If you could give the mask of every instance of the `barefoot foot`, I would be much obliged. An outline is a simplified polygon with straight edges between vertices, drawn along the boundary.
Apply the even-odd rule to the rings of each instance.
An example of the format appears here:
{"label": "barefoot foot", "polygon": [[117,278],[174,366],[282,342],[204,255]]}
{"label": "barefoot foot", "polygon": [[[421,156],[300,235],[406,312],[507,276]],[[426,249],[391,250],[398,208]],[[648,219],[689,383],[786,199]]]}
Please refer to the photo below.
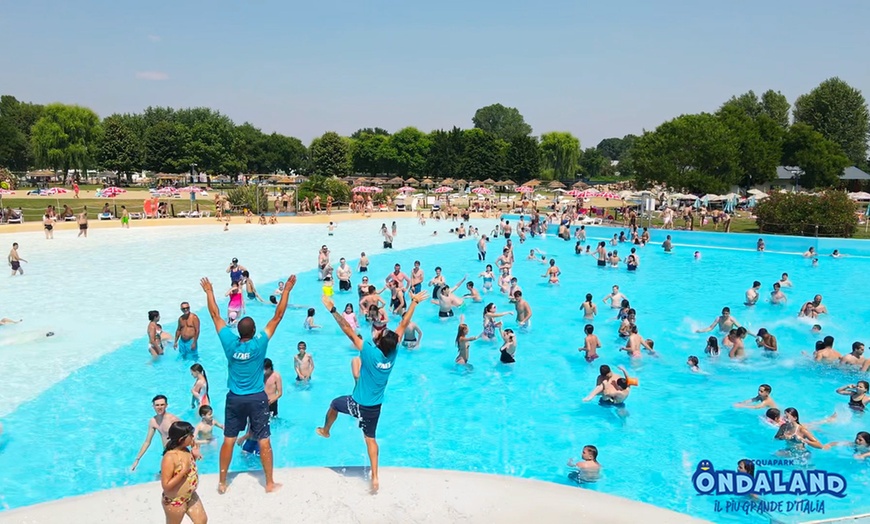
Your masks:
{"label": "barefoot foot", "polygon": [[322,437],[326,438],[330,438],[330,433],[323,428],[319,427],[317,428],[316,429],[316,433]]}
{"label": "barefoot foot", "polygon": [[218,488],[218,493],[221,494],[225,494],[228,488],[228,487],[227,483],[223,482],[225,483],[219,483]]}
{"label": "barefoot foot", "polygon": [[377,478],[373,478],[371,484],[371,494],[377,494],[379,489],[379,481]]}
{"label": "barefoot foot", "polygon": [[282,483],[274,483],[274,482],[270,484],[267,483],[265,488],[267,493],[271,493],[277,491],[282,487]]}

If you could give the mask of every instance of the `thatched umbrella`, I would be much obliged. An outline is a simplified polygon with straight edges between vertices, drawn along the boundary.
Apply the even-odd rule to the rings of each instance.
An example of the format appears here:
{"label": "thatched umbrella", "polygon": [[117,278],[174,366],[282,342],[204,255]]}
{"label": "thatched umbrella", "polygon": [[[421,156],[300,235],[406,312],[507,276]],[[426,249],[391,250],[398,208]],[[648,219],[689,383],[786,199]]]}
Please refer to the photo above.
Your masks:
{"label": "thatched umbrella", "polygon": [[475,188],[484,186],[484,182],[479,181],[475,181],[471,183],[471,185],[474,189]]}
{"label": "thatched umbrella", "polygon": [[464,189],[464,188],[468,183],[467,181],[463,179],[458,179],[460,180],[455,181],[453,185],[455,187],[461,188]]}
{"label": "thatched umbrella", "polygon": [[451,186],[455,184],[455,180],[451,178],[447,178],[447,179],[442,180],[442,186]]}
{"label": "thatched umbrella", "polygon": [[405,185],[406,184],[410,186],[415,185],[419,185],[420,183],[419,181],[412,177],[405,181]]}
{"label": "thatched umbrella", "polygon": [[430,187],[434,185],[435,183],[433,179],[428,177],[427,177],[422,180],[420,184],[425,187]]}
{"label": "thatched umbrella", "polygon": [[541,184],[541,181],[539,180],[534,180],[534,179],[522,184],[525,186],[532,187],[536,187]]}
{"label": "thatched umbrella", "polygon": [[589,185],[581,181],[579,181],[572,185],[572,189],[577,189],[581,190],[589,188]]}
{"label": "thatched umbrella", "polygon": [[488,178],[482,182],[482,184],[492,186],[492,185],[496,185],[496,181],[490,178]]}
{"label": "thatched umbrella", "polygon": [[555,180],[550,182],[547,186],[550,189],[564,189],[567,187],[562,182]]}
{"label": "thatched umbrella", "polygon": [[495,185],[499,186],[504,187],[510,187],[518,185],[513,181],[509,179],[507,180],[500,181]]}
{"label": "thatched umbrella", "polygon": [[385,182],[386,185],[397,186],[403,186],[405,182],[404,181],[401,177],[395,177]]}

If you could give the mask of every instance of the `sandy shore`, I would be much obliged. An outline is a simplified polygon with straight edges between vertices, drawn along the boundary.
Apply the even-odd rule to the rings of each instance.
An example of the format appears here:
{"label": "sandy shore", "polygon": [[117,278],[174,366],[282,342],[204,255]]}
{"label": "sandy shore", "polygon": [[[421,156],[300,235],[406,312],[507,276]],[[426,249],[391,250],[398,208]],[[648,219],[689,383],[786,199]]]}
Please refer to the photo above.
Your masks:
{"label": "sandy shore", "polygon": [[[363,468],[305,468],[276,470],[275,479],[284,485],[279,492],[267,495],[263,490],[260,472],[234,475],[228,494],[221,496],[216,493],[217,475],[201,475],[199,493],[211,522],[263,523],[267,522],[354,523],[475,523],[584,522],[630,524],[639,522],[681,524],[701,523],[705,521],[653,506],[571,486],[510,477],[451,471],[385,467],[381,471],[381,492],[374,496],[369,493]],[[43,524],[69,522],[92,523],[163,523],[159,483],[152,482],[28,507],[0,513],[0,524]]]}

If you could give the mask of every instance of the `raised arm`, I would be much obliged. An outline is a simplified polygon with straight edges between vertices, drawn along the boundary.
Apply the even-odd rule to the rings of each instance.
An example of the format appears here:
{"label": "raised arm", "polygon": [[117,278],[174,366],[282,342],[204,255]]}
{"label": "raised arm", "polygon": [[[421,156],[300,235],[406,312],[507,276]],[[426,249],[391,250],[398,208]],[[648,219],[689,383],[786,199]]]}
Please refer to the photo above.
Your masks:
{"label": "raised arm", "polygon": [[[404,315],[399,325],[396,330],[397,335],[401,339],[411,320],[417,305],[428,298],[428,292],[422,291],[419,293],[411,295],[411,303]],[[420,336],[422,336],[422,332],[420,332]]]}
{"label": "raised arm", "polygon": [[295,285],[296,281],[296,275],[291,275],[288,279],[285,285],[280,299],[272,319],[266,324],[265,331],[267,337],[271,338],[276,330],[284,315],[288,304],[290,292]]}
{"label": "raised arm", "polygon": [[457,289],[466,281],[467,277],[467,275],[466,275],[454,286],[451,288],[451,292],[456,292]]}
{"label": "raised arm", "polygon": [[329,297],[323,294],[322,298],[322,302],[331,315],[337,323],[342,331],[351,341],[356,349],[361,351],[363,346],[363,340],[354,330],[343,316],[336,310],[333,300]]}
{"label": "raised arm", "polygon": [[836,391],[837,394],[844,395],[850,395],[853,393],[853,389],[856,386],[851,384],[838,388]]}

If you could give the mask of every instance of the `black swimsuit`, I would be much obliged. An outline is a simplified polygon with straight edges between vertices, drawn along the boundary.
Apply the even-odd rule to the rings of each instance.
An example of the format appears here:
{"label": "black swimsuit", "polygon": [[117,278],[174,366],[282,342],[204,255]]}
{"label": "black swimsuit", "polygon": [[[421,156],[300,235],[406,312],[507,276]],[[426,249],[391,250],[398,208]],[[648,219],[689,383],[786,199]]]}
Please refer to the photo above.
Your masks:
{"label": "black swimsuit", "polygon": [[863,395],[862,399],[858,400],[850,397],[848,404],[850,408],[856,411],[861,411],[861,412],[865,411],[865,405],[863,401]]}

